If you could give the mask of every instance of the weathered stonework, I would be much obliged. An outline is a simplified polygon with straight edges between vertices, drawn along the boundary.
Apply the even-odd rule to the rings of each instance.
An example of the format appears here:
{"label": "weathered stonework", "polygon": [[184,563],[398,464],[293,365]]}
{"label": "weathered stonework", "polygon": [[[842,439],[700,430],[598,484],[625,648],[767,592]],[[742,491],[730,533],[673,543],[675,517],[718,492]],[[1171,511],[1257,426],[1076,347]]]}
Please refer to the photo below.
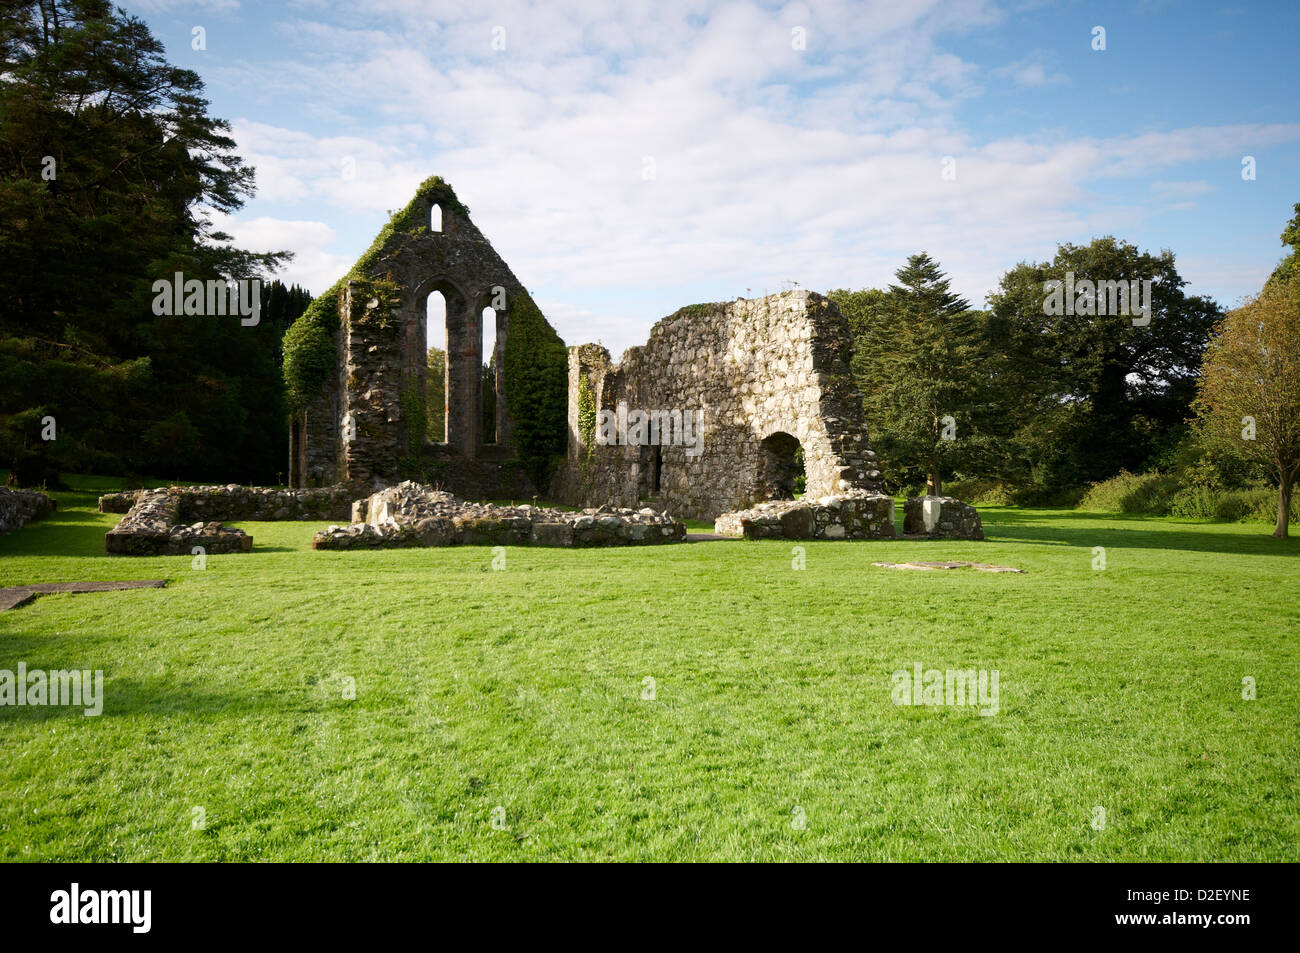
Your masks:
{"label": "weathered stonework", "polygon": [[300,489],[264,488],[229,485],[177,487],[106,494],[99,498],[99,512],[127,514],[105,537],[106,552],[118,555],[188,555],[196,545],[208,553],[251,552],[253,538],[241,530],[223,527],[221,520],[261,521],[347,519],[351,512],[353,493],[345,486]]}
{"label": "weathered stonework", "polygon": [[[706,519],[793,494],[794,450],[802,448],[808,498],[877,491],[879,475],[862,418],[860,396],[849,368],[851,333],[835,305],[812,291],[791,291],[762,298],[684,308],[655,325],[645,346],[628,349],[619,365],[611,364],[608,352],[594,344],[570,348],[569,455],[551,493],[571,505],[604,502],[633,507],[644,499],[681,516]],[[698,456],[679,445],[657,445],[633,446],[598,445],[583,420],[582,389],[590,388],[596,410],[703,411],[703,444]]]}
{"label": "weathered stonework", "polygon": [[116,527],[105,534],[105,549],[109,555],[190,555],[194,547],[201,547],[206,554],[249,552],[252,547],[252,537],[240,530],[226,528],[218,521],[198,522],[188,526],[181,522],[181,495],[171,488],[140,492],[131,508]]}
{"label": "weathered stonework", "polygon": [[[348,519],[354,495],[349,488],[342,486],[296,489],[251,487],[231,484],[227,485],[172,487],[167,490],[177,500],[178,522],[221,520],[238,521],[274,521]],[[102,513],[127,513],[141,497],[157,491],[138,490],[106,494],[99,498],[98,507]]]}
{"label": "weathered stonework", "polygon": [[[513,425],[508,412],[503,361],[513,303],[527,292],[445,185],[422,189],[404,213],[408,220],[382,243],[361,273],[349,276],[338,288],[339,335],[335,370],[320,392],[291,423],[290,483],[295,486],[345,484],[365,493],[400,481],[403,460],[422,454],[427,442],[456,492],[504,494],[518,488],[519,474],[494,465],[511,454]],[[422,408],[426,391],[426,307],[429,294],[440,291],[446,304],[447,364],[445,382],[445,433],[425,433]],[[495,444],[483,445],[483,365],[486,361],[495,366]],[[490,356],[482,353],[484,310],[495,322],[495,351]]]}
{"label": "weathered stonework", "polygon": [[312,545],[317,549],[393,548],[465,545],[516,545],[575,547],[650,545],[685,541],[685,525],[664,513],[604,507],[575,512],[528,506],[500,506],[465,502],[416,483],[406,482],[354,502],[353,525],[332,527],[316,534]]}
{"label": "weathered stonework", "polygon": [[723,514],[715,522],[715,532],[720,535],[741,536],[747,539],[818,539],[822,540],[895,538],[893,498],[883,494],[861,492],[838,496],[829,496],[813,500],[788,500],[765,502],[747,510]]}
{"label": "weathered stonework", "polygon": [[928,495],[909,499],[904,504],[904,535],[941,539],[983,539],[982,523],[975,508],[954,497]]}
{"label": "weathered stonework", "polygon": [[43,518],[57,509],[57,502],[45,494],[34,491],[10,489],[0,486],[0,536],[15,532],[27,523]]}

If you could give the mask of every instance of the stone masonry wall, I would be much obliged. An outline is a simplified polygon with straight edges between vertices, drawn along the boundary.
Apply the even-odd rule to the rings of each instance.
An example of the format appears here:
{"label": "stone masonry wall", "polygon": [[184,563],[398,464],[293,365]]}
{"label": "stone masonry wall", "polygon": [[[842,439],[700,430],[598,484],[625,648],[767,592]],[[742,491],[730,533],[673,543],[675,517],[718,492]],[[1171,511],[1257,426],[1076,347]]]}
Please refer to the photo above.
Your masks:
{"label": "stone masonry wall", "polygon": [[15,490],[0,486],[0,536],[15,532],[27,523],[43,518],[58,509],[56,501],[43,493],[25,490]]}
{"label": "stone masonry wall", "polygon": [[[679,517],[709,519],[782,495],[794,437],[804,454],[807,497],[814,498],[858,490],[875,493],[879,476],[861,416],[861,400],[848,366],[852,338],[838,309],[820,294],[799,290],[756,299],[687,307],[655,325],[645,346],[628,349],[619,365],[610,364],[607,351],[592,344],[570,349],[570,425],[568,457],[551,491],[564,502],[579,505],[601,503],[634,507],[644,498]],[[599,446],[586,442],[579,417],[578,397],[583,375],[590,381],[597,409],[659,410],[704,411],[702,452],[692,457],[683,446]]]}
{"label": "stone masonry wall", "polygon": [[[423,438],[471,464],[482,456],[482,365],[494,355],[482,353],[483,313],[488,306],[495,310],[495,349],[500,355],[508,335],[510,308],[524,288],[458,202],[421,193],[413,201],[414,228],[391,234],[367,274],[348,282],[340,300],[339,372],[294,423],[301,442],[294,448],[301,482],[308,485],[348,484],[361,493],[399,481],[402,461],[424,442],[405,415],[427,390],[426,339],[442,347],[444,329],[428,327],[427,304],[430,293],[440,291],[446,306],[446,433],[426,433]],[[499,361],[495,389],[497,447],[510,447],[512,426],[506,407],[504,378]],[[440,210],[441,231],[430,227],[430,215],[435,204]],[[473,466],[447,468],[450,476],[481,471]],[[478,487],[452,487],[466,493]]]}

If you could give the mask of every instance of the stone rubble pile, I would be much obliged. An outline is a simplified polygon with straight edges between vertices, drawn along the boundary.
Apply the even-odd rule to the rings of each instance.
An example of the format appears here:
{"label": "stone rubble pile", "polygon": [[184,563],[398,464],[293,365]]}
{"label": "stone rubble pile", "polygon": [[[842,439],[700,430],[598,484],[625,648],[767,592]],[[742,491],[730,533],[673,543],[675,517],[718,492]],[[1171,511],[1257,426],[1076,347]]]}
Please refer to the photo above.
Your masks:
{"label": "stone rubble pile", "polygon": [[984,538],[981,519],[974,507],[954,497],[928,495],[909,499],[904,503],[904,536],[938,539],[959,539],[980,540]]}
{"label": "stone rubble pile", "polygon": [[642,545],[681,542],[687,537],[684,524],[663,512],[605,506],[574,512],[525,505],[506,506],[457,500],[453,495],[407,481],[354,503],[354,523],[349,526],[335,526],[317,533],[312,544],[317,549],[388,548],[463,545],[525,545],[575,547]]}
{"label": "stone rubble pile", "polygon": [[891,496],[865,491],[849,491],[841,495],[826,496],[815,499],[783,500],[764,502],[746,510],[723,514],[715,520],[715,532],[720,535],[741,536],[747,539],[868,539],[895,538],[894,515],[894,502]]}
{"label": "stone rubble pile", "polygon": [[248,552],[252,547],[252,537],[240,530],[227,528],[218,521],[183,523],[181,493],[176,487],[137,492],[133,505],[116,527],[105,534],[105,552],[115,555],[190,555],[194,547],[202,547],[206,554]]}
{"label": "stone rubble pile", "polygon": [[15,532],[27,523],[43,518],[56,510],[57,502],[45,494],[34,491],[10,489],[0,486],[0,536]]}

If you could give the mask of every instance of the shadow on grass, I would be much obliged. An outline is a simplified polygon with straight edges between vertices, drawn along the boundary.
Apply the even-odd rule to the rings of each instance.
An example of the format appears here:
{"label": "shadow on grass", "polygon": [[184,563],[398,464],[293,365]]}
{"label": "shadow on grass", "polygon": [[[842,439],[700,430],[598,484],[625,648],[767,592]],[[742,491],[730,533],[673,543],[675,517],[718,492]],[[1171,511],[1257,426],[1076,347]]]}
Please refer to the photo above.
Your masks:
{"label": "shadow on grass", "polygon": [[[272,713],[285,714],[319,712],[329,704],[324,698],[308,689],[288,688],[283,691],[220,691],[198,686],[179,685],[165,678],[154,680],[115,678],[106,672],[103,681],[100,714],[87,716],[85,696],[81,705],[0,705],[0,725],[49,722],[62,719],[94,721],[106,718],[152,715],[208,715],[219,713],[239,716]],[[73,669],[69,662],[43,664],[24,658],[27,672]],[[16,670],[17,660],[2,663],[11,670]]]}
{"label": "shadow on grass", "polygon": [[46,518],[28,524],[18,531],[0,539],[0,555],[45,556],[106,556],[104,536],[122,517],[117,514],[101,514],[80,510],[66,510],[61,508]]}
{"label": "shadow on grass", "polygon": [[[1191,551],[1243,555],[1300,556],[1300,539],[1281,540],[1273,538],[1266,523],[1236,524],[1182,522],[1146,516],[1069,510],[1023,510],[1012,508],[986,508],[982,513],[986,536],[989,540],[1089,548],[1093,546]],[[1250,533],[1233,532],[1228,528],[1239,525],[1250,526]]]}

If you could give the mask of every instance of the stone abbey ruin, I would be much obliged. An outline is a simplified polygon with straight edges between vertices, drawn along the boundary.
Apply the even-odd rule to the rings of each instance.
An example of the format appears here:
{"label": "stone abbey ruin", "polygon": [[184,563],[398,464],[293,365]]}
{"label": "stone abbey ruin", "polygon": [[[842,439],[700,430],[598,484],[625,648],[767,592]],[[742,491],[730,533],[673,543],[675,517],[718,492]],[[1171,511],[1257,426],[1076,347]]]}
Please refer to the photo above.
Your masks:
{"label": "stone abbey ruin", "polygon": [[[629,349],[617,365],[599,344],[565,345],[445,182],[435,176],[390,221],[356,265],[297,320],[285,336],[285,379],[291,406],[289,490],[230,487],[174,488],[105,497],[100,508],[127,514],[105,543],[111,553],[187,553],[194,544],[229,552],[249,551],[252,541],[220,519],[352,519],[316,535],[316,548],[476,544],[609,545],[673,542],[687,538],[681,519],[712,520],[719,535],[800,539],[894,538],[894,500],[882,492],[849,362],[852,343],[846,323],[832,301],[806,290],[685,307],[654,325],[646,345]],[[957,499],[928,497],[908,502],[904,533],[924,537],[983,538],[976,511]],[[430,432],[430,401],[438,402],[427,359],[434,292],[445,302],[446,348],[440,433]],[[582,511],[466,502],[473,499],[534,499],[541,495]],[[495,333],[491,354],[484,354],[484,325]]]}

